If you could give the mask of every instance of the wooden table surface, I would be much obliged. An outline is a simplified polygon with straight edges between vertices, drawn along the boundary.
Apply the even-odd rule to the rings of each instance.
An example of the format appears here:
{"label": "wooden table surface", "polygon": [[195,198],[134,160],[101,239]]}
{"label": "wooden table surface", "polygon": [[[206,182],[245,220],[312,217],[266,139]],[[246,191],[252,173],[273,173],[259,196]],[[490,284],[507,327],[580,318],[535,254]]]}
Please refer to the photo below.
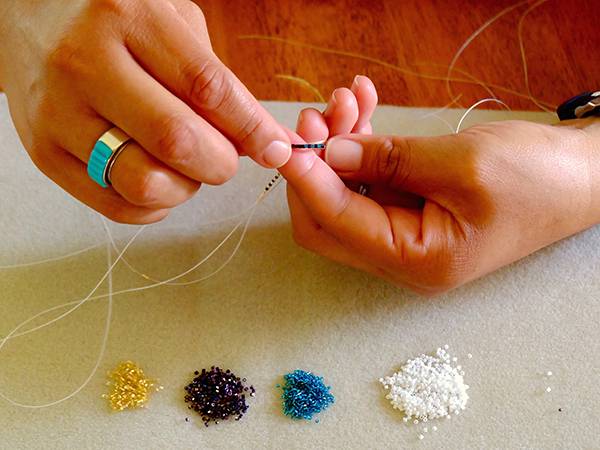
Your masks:
{"label": "wooden table surface", "polygon": [[[259,99],[269,100],[314,101],[318,95],[302,83],[279,76],[294,76],[309,82],[327,97],[334,88],[350,84],[355,74],[365,74],[373,79],[379,90],[381,103],[417,106],[444,106],[460,95],[458,103],[464,107],[491,95],[481,83],[489,85],[492,93],[515,109],[539,109],[528,96],[519,41],[519,24],[522,18],[522,40],[527,62],[531,95],[547,107],[555,106],[567,98],[582,91],[600,88],[600,0],[556,0],[521,2],[513,0],[245,0],[198,0],[207,18],[215,51]],[[481,26],[500,12],[516,5],[475,38],[460,57],[453,72],[450,93],[445,80],[451,61],[463,43]],[[258,36],[268,36],[278,40],[264,40]],[[494,103],[481,106],[494,109]]]}

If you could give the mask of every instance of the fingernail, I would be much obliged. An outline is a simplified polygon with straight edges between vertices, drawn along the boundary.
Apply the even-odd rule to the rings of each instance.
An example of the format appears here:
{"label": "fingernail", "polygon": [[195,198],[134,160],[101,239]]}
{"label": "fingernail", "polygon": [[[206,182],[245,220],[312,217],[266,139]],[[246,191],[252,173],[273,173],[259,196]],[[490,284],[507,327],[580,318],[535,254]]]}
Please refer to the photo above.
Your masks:
{"label": "fingernail", "polygon": [[354,79],[353,84],[354,86],[358,87],[360,84],[361,79],[365,78],[365,76],[363,75],[356,75]]}
{"label": "fingernail", "polygon": [[333,91],[332,96],[324,112],[323,113],[324,115],[328,115],[333,109],[337,103],[336,92],[337,94],[338,89],[337,89]]}
{"label": "fingernail", "polygon": [[331,139],[326,146],[325,160],[329,166],[338,171],[355,171],[361,168],[363,153],[363,146],[358,142],[345,139]]}
{"label": "fingernail", "polygon": [[291,156],[292,152],[290,144],[283,141],[272,141],[266,148],[263,154],[263,157],[266,164],[274,168],[278,168],[286,164]]}

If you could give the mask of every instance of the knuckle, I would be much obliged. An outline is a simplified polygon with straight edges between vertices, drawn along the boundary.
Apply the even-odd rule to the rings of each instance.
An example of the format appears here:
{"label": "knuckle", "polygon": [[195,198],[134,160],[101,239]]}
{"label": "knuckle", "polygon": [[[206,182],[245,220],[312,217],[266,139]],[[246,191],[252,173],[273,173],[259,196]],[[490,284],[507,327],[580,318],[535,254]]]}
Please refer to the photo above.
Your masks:
{"label": "knuckle", "polygon": [[193,2],[185,1],[185,5],[187,9],[186,13],[190,18],[203,26],[203,28],[206,28],[206,19],[204,14],[202,10],[199,5]]}
{"label": "knuckle", "polygon": [[36,102],[30,112],[30,124],[40,125],[48,122],[48,120],[53,120],[57,117],[59,112],[56,102],[52,101],[48,96],[44,96]]}
{"label": "knuckle", "polygon": [[236,142],[242,147],[246,144],[251,137],[255,135],[258,130],[262,127],[264,123],[264,119],[256,110],[252,110],[249,115],[245,122],[241,125],[239,130],[237,134],[234,138],[235,142]]}
{"label": "knuckle", "polygon": [[123,16],[127,14],[131,9],[134,6],[135,0],[94,0],[91,4],[92,9],[94,13],[107,13],[112,15]]}
{"label": "knuckle", "polygon": [[309,238],[308,233],[302,230],[297,227],[293,227],[292,236],[295,243],[299,246],[305,249],[309,250],[313,250],[315,248],[312,244],[312,239]]}
{"label": "knuckle", "polygon": [[465,264],[468,259],[459,256],[460,250],[450,253],[444,252],[437,257],[438,261],[437,265],[438,269],[433,277],[427,282],[426,292],[431,295],[438,295],[449,291],[456,288],[461,285],[466,281],[468,272]]}
{"label": "knuckle", "polygon": [[374,168],[376,176],[385,183],[389,184],[402,185],[408,177],[412,150],[408,140],[398,140],[391,137],[386,137],[377,144],[374,155]]}
{"label": "knuckle", "polygon": [[236,174],[238,166],[238,159],[236,155],[229,155],[220,159],[213,169],[213,173],[206,175],[206,183],[213,185],[221,185],[225,183],[231,179]]}
{"label": "knuckle", "polygon": [[194,127],[188,119],[177,116],[172,116],[160,121],[155,129],[160,130],[160,135],[158,139],[159,152],[163,161],[170,165],[182,167],[190,161],[193,150],[198,142]]}
{"label": "knuckle", "polygon": [[133,222],[129,213],[129,211],[122,207],[118,206],[109,206],[103,211],[100,212],[110,220],[117,223],[125,224],[129,224]]}
{"label": "knuckle", "polygon": [[202,110],[213,111],[219,110],[225,105],[229,103],[233,93],[233,86],[229,75],[226,68],[218,61],[213,59],[209,59],[202,64],[198,70],[197,65],[191,64],[188,69],[184,70],[185,85],[189,87],[189,91],[188,96],[196,107]]}
{"label": "knuckle", "polygon": [[46,149],[44,145],[39,142],[34,142],[28,150],[28,154],[33,164],[41,171],[48,176],[48,157]]}
{"label": "knuckle", "polygon": [[69,38],[65,38],[59,42],[53,50],[49,54],[47,60],[47,64],[50,69],[58,72],[63,76],[77,76],[86,72],[87,65],[83,47],[73,40]]}
{"label": "knuckle", "polygon": [[132,202],[139,206],[143,206],[147,207],[157,205],[160,201],[163,190],[163,186],[162,177],[157,172],[149,171],[139,175],[139,178],[132,184],[130,193],[129,194]]}
{"label": "knuckle", "polygon": [[109,205],[100,210],[99,212],[112,221],[117,223],[126,224],[135,224],[137,225],[155,223],[161,221],[167,217],[169,213],[169,210],[156,211],[150,214],[146,212],[140,212],[137,208],[121,205]]}

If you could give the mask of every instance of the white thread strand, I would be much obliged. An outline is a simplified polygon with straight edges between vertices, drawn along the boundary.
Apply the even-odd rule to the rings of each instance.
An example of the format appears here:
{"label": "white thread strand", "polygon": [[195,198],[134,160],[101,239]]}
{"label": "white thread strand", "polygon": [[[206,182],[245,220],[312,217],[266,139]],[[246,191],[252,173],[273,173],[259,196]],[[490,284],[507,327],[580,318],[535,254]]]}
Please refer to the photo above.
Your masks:
{"label": "white thread strand", "polygon": [[26,263],[20,263],[9,265],[0,265],[0,270],[7,270],[12,269],[25,268],[63,260],[68,259],[73,257],[84,253],[90,251],[103,245],[104,244],[95,244],[63,255]]}
{"label": "white thread strand", "polygon": [[[15,401],[0,391],[0,397],[14,406],[29,409],[41,409],[58,405],[74,397],[86,387],[97,372],[103,358],[105,352],[110,331],[110,326],[112,318],[112,300],[113,302],[112,291],[113,287],[112,282],[112,271],[114,267],[111,258],[111,246],[107,240],[107,264],[108,268],[107,272],[108,284],[108,302],[105,326],[99,353],[93,368],[87,377],[81,385],[69,394],[62,398],[45,404],[27,404]],[[10,334],[0,343],[0,350],[10,335]],[[139,231],[130,242],[131,243],[139,233]],[[20,326],[15,329],[16,330],[20,329]]]}
{"label": "white thread strand", "polygon": [[[0,391],[0,397],[14,406],[29,409],[41,409],[57,405],[72,398],[84,389],[96,373],[103,358],[110,331],[110,323],[112,316],[112,305],[113,297],[112,276],[113,269],[139,235],[146,227],[142,226],[130,240],[119,254],[115,262],[111,263],[110,253],[114,244],[109,229],[103,221],[107,235],[108,270],[98,283],[86,298],[76,303],[74,307],[57,317],[33,329],[27,331],[21,335],[29,334],[52,324],[66,317],[92,298],[93,293],[97,290],[103,281],[108,278],[109,291],[107,295],[96,297],[100,298],[108,296],[108,309],[105,329],[101,346],[95,365],[85,381],[76,389],[68,395],[52,402],[37,405],[20,403]],[[209,278],[220,272],[233,258],[238,251],[241,245],[257,206],[265,198],[267,193],[273,190],[279,184],[280,178],[273,185],[268,191],[262,193],[250,210],[249,216],[245,221],[238,223],[230,233],[204,258],[198,263],[183,273],[152,285],[124,290],[119,293],[134,292],[159,286],[173,281],[186,275],[204,263],[222,247],[239,227],[244,224],[241,236],[232,253],[221,266],[209,275],[185,284],[192,284]],[[49,312],[60,308],[61,304],[39,313],[21,323],[6,336],[0,343],[0,352],[8,340],[20,329],[28,323]]]}
{"label": "white thread strand", "polygon": [[[115,260],[107,272],[102,276],[100,280],[92,290],[86,297],[79,301],[70,303],[75,305],[74,307],[57,317],[51,320],[38,329],[48,326],[68,316],[92,298],[93,294],[110,274],[122,256],[139,235],[145,228],[147,226],[141,226],[138,230],[126,245],[122,251]],[[39,313],[22,322],[0,341],[0,351],[2,350],[6,342],[17,332],[24,326],[39,317],[43,313]],[[106,296],[102,297],[106,299]]]}
{"label": "white thread strand", "polygon": [[495,98],[487,98],[478,101],[470,107],[468,108],[459,121],[458,125],[457,125],[455,133],[459,133],[461,127],[463,122],[470,113],[476,108],[480,105],[487,102],[494,102],[502,105],[508,109],[510,112],[510,107],[500,100],[499,100]]}
{"label": "white thread strand", "polygon": [[[188,274],[196,269],[216,253],[231,237],[240,226],[244,224],[243,231],[233,253],[229,257],[221,266],[211,273],[203,277],[180,285],[187,285],[196,283],[207,279],[219,273],[233,258],[240,247],[256,208],[264,199],[268,193],[273,191],[281,182],[281,178],[277,178],[270,189],[261,193],[255,202],[250,208],[246,210],[251,212],[250,217],[244,222],[239,222],[219,244],[205,257],[199,262],[184,272],[168,280],[161,281],[150,285],[134,288],[126,289],[112,293],[112,297],[123,294],[142,291],[163,285],[180,278]],[[0,345],[0,352],[6,340],[27,335],[46,327],[68,315],[70,311],[52,320],[18,334],[14,333],[28,323],[48,313],[73,305],[79,305],[82,300],[77,300],[55,306],[42,311],[23,322],[10,334],[5,337]],[[93,300],[107,298],[106,294],[103,295],[91,296],[86,300]],[[119,259],[121,259],[128,247],[133,243],[132,239],[119,254]]]}
{"label": "white thread strand", "polygon": [[[24,336],[40,330],[62,319],[72,311],[70,311],[56,318],[20,333],[10,334],[5,337],[0,345],[0,352],[6,340]],[[83,300],[75,300],[70,302],[55,306],[42,311],[31,317],[17,327],[20,328],[30,322],[53,311],[59,310],[72,305],[79,305]],[[186,275],[198,267],[209,258],[223,245],[224,245],[237,229],[241,226],[243,222],[238,223],[224,239],[213,251],[194,266],[178,276],[173,278],[176,279]],[[112,297],[119,295],[128,293],[141,291],[154,288],[167,283],[168,279],[164,281],[156,283],[150,285],[120,290],[112,293]],[[108,294],[102,294],[89,297],[88,300],[96,300],[106,298]]]}
{"label": "white thread strand", "polygon": [[[97,243],[66,254],[54,257],[51,257],[35,261],[5,265],[0,265],[0,270],[5,270],[25,268],[65,260],[79,255],[100,247],[105,244]],[[253,206],[251,206],[239,213],[223,218],[203,223],[198,226],[203,227],[218,224],[232,220],[242,216],[249,212]],[[121,251],[117,248],[113,247],[117,254]],[[123,257],[122,261],[125,265],[129,265]],[[101,216],[104,223],[107,221]]]}

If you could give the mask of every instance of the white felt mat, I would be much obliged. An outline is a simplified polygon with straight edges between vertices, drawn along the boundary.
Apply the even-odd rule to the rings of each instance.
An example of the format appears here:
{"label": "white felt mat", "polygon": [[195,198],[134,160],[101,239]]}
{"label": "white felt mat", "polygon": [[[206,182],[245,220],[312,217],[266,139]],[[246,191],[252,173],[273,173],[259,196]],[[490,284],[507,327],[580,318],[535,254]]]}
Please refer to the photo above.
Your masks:
{"label": "white felt mat", "polygon": [[[168,287],[115,297],[113,322],[107,350],[97,375],[77,397],[56,407],[40,410],[22,410],[0,401],[0,448],[142,448],[146,449],[183,448],[301,449],[310,448],[600,448],[600,229],[596,228],[540,252],[519,263],[442,297],[426,300],[361,273],[337,265],[296,247],[291,238],[283,185],[258,210],[238,255],[225,270],[203,283],[187,287]],[[98,216],[65,194],[31,165],[10,123],[5,98],[0,99],[0,266],[58,256],[106,240]],[[88,303],[66,320],[27,337],[10,341],[0,355],[0,390],[19,401],[42,404],[67,394],[84,380],[95,362],[106,313],[106,299]],[[233,219],[220,224],[206,224],[237,213],[251,204],[273,174],[245,160],[239,176],[222,188],[203,188],[200,196],[173,213],[165,222],[149,228],[126,254],[129,262],[143,272],[161,279],[185,270],[207,253],[236,224]],[[405,424],[384,400],[378,377],[389,374],[406,359],[447,343],[463,364],[471,397],[465,413],[437,424],[440,430],[419,442],[417,427]],[[0,271],[0,336],[4,336],[19,322],[45,308],[84,297],[106,271],[106,248],[102,246],[68,260],[29,268]],[[250,411],[241,421],[206,428],[186,410],[182,390],[193,370],[215,364],[232,369],[256,387],[258,396],[250,400]],[[275,385],[283,374],[299,367],[325,376],[337,400],[321,417],[320,423],[292,421],[282,416]],[[154,396],[147,410],[112,414],[103,398],[106,371],[127,358],[140,363],[148,374],[159,379],[166,389]],[[445,121],[455,125],[462,111],[443,111],[441,120],[429,114],[431,110],[384,107],[374,116],[377,133],[428,134],[449,132]],[[467,123],[514,118],[549,121],[550,115],[500,112],[476,112]],[[284,123],[293,126],[300,104],[268,103],[267,107]],[[147,283],[120,265],[113,280],[117,290]],[[188,280],[207,274],[219,266],[234,246],[231,242]],[[111,225],[122,246],[137,228]],[[550,369],[554,374],[549,380],[542,375]]]}

